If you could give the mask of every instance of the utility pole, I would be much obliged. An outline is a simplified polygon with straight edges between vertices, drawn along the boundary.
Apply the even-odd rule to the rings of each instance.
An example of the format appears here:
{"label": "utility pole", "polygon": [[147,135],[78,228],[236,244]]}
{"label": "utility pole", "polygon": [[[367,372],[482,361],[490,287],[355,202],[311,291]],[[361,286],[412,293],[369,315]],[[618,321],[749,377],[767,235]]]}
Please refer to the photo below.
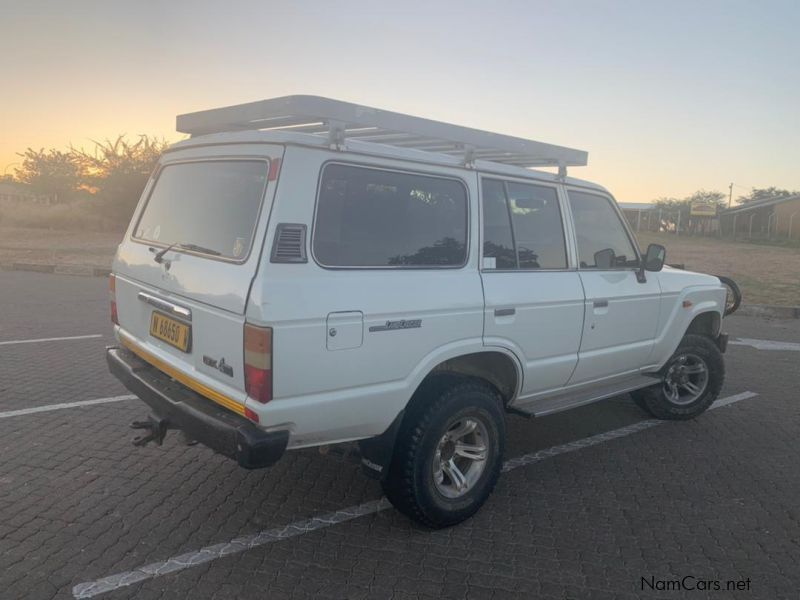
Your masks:
{"label": "utility pole", "polygon": [[729,199],[728,208],[731,208],[732,198],[733,187],[734,185],[732,181],[729,186]]}

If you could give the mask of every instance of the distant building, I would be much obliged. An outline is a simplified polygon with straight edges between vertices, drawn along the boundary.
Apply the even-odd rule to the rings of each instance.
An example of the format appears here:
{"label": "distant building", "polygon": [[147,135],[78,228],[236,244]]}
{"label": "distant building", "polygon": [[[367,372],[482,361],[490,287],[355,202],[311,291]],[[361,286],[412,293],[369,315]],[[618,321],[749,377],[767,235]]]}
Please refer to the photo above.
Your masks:
{"label": "distant building", "polygon": [[618,202],[618,204],[624,215],[632,228],[636,231],[659,231],[660,227],[659,211],[654,204],[648,203]]}
{"label": "distant building", "polygon": [[752,238],[757,237],[770,237],[800,239],[800,195],[784,197],[779,197],[749,202],[740,205],[720,212],[720,224],[723,236]]}

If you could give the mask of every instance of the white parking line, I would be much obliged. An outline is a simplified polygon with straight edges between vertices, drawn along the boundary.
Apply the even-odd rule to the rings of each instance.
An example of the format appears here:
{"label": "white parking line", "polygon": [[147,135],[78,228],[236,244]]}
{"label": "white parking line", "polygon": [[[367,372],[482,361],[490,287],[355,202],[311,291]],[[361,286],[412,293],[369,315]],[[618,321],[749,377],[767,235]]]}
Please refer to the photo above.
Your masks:
{"label": "white parking line", "polygon": [[[132,571],[122,572],[96,580],[77,584],[71,590],[75,599],[89,598],[146,580],[192,567],[263,545],[280,541],[332,526],[360,517],[380,512],[392,507],[385,497],[329,513],[320,515],[279,527],[236,538],[230,541],[216,544],[136,568]],[[661,420],[649,419],[613,430],[511,459],[502,465],[504,472],[532,464],[557,455],[568,453],[630,435],[666,422]],[[752,392],[748,391],[717,400],[709,410],[732,404],[759,395]]]}
{"label": "white parking line", "polygon": [[91,334],[89,335],[71,336],[46,338],[0,341],[0,346],[8,345],[23,344],[37,343],[59,341],[78,340],[98,338],[104,337],[100,334]]}
{"label": "white parking line", "polygon": [[758,339],[744,338],[737,338],[736,340],[728,342],[731,345],[743,345],[750,346],[759,350],[776,351],[800,351],[800,343]]}
{"label": "white parking line", "polygon": [[54,404],[15,410],[0,412],[0,419],[59,410],[100,404],[118,402],[137,398],[133,395],[123,395],[119,396],[64,403]]}

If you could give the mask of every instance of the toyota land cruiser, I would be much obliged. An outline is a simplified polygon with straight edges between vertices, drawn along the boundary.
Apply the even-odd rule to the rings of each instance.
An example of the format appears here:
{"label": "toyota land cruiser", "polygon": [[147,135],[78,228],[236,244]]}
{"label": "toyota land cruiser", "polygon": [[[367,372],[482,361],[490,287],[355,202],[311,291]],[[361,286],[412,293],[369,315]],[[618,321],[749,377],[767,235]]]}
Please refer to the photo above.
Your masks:
{"label": "toyota land cruiser", "polygon": [[[178,116],[178,129],[192,137],[169,148],[150,179],[115,258],[110,283],[112,321],[119,345],[106,351],[110,371],[150,407],[151,417],[134,424],[145,432],[134,443],[160,442],[172,428],[251,469],[272,465],[286,450],[357,441],[364,470],[379,479],[387,496],[399,510],[426,526],[441,527],[461,522],[477,511],[491,492],[502,468],[506,412],[543,416],[627,392],[648,413],[660,419],[690,419],[702,413],[715,399],[723,383],[726,336],[720,332],[727,291],[717,277],[664,267],[665,249],[653,244],[642,254],[612,196],[601,186],[566,176],[566,167],[586,165],[586,152],[316,97],[292,96]],[[552,165],[558,173],[530,169]]]}

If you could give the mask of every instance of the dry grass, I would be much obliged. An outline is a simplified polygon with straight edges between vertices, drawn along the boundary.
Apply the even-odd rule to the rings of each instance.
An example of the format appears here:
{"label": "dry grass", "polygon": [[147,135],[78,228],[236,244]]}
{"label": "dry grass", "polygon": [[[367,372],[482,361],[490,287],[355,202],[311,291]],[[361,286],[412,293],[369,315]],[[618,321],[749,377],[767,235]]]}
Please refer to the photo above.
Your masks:
{"label": "dry grass", "polygon": [[106,232],[87,231],[51,230],[39,228],[9,227],[0,225],[0,264],[8,264],[16,262],[47,264],[110,266],[117,246],[121,240],[123,233],[114,231]]}
{"label": "dry grass", "polygon": [[50,206],[41,204],[12,202],[0,202],[0,227],[35,228],[41,228],[59,230],[92,231],[101,232],[113,229],[121,229],[120,225],[107,216],[99,212],[98,207],[93,200],[85,199],[74,202]]}
{"label": "dry grass", "polygon": [[643,248],[650,243],[658,243],[667,247],[667,263],[681,263],[690,270],[728,276],[736,281],[742,290],[745,304],[763,304],[800,306],[800,247],[784,247],[742,242],[734,242],[711,237],[690,237],[671,234],[643,232],[637,235]]}

